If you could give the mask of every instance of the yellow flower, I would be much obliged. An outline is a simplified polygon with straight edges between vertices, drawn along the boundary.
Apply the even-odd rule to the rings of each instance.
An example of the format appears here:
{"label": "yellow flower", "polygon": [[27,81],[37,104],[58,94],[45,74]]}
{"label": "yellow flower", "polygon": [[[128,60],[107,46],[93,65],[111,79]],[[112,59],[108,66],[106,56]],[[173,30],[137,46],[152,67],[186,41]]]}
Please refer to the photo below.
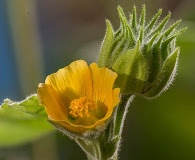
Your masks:
{"label": "yellow flower", "polygon": [[82,60],[72,62],[69,66],[67,66],[50,75],[46,77],[45,83],[40,83],[38,87],[38,96],[41,102],[45,107],[49,120],[53,121],[63,126],[67,130],[73,133],[83,133],[87,131],[96,130],[101,127],[105,126],[106,123],[111,116],[114,108],[119,102],[119,95],[120,89],[118,88],[113,89],[114,82],[117,76],[116,73],[106,68],[98,68],[97,63],[92,63],[89,67],[86,62]]}

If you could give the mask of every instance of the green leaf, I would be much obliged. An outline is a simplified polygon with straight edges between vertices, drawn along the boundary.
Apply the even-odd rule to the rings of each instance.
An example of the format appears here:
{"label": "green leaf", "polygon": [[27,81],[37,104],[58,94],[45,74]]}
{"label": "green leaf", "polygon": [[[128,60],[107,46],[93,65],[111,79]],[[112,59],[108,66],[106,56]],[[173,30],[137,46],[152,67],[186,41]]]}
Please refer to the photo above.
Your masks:
{"label": "green leaf", "polygon": [[24,100],[20,102],[14,102],[8,99],[4,100],[4,102],[0,107],[0,147],[4,147],[21,144],[24,143],[29,142],[54,130],[54,128],[47,121],[47,115],[43,106],[39,104],[39,99],[38,101],[37,95],[34,94]]}

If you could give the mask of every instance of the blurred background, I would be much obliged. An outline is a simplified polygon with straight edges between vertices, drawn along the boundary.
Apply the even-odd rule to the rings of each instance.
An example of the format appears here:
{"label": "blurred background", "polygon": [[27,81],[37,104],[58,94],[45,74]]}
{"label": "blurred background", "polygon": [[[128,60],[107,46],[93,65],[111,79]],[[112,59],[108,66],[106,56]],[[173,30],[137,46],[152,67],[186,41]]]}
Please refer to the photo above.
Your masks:
{"label": "blurred background", "polygon": [[[98,56],[99,50],[106,28],[105,23],[105,19],[110,19],[116,31],[119,25],[119,21],[116,8],[119,4],[124,10],[127,15],[135,3],[139,14],[142,4],[146,4],[147,10],[147,18],[149,19],[159,8],[163,8],[163,15],[166,15],[169,11],[173,12],[171,21],[182,18],[183,22],[180,27],[188,26],[188,30],[180,36],[177,42],[181,49],[178,73],[173,86],[160,97],[152,101],[148,101],[138,97],[133,102],[126,119],[120,155],[120,160],[144,160],[148,159],[153,160],[195,160],[195,48],[195,0],[142,0],[138,1],[128,0],[84,0],[80,1],[56,0],[0,0],[0,104],[6,97],[16,101],[21,100],[32,93],[36,93],[37,86],[39,82],[44,82],[46,76],[67,65],[74,60],[80,59],[84,59],[89,63],[96,61]],[[15,143],[7,145],[0,145],[0,160],[74,160],[78,159],[82,160],[86,159],[85,155],[75,143],[60,133],[56,132],[52,132],[28,142]],[[9,137],[14,136],[14,133],[10,133]],[[0,124],[0,134],[3,129]]]}

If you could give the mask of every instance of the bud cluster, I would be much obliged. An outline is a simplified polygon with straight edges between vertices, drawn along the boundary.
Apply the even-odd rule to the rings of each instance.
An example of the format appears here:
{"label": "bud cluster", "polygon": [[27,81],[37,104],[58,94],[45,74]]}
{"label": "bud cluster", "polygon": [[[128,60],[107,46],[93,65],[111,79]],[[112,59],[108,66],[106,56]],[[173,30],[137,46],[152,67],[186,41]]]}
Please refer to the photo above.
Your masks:
{"label": "bud cluster", "polygon": [[149,23],[145,23],[145,15],[146,11],[145,6],[143,6],[139,20],[137,17],[136,7],[134,6],[132,14],[130,14],[130,20],[127,19],[121,7],[118,7],[118,11],[120,20],[120,26],[118,30],[114,32],[112,25],[108,20],[106,21],[107,27],[106,33],[101,47],[99,59],[98,64],[101,67],[107,67],[118,73],[118,77],[115,84],[117,87],[121,88],[121,94],[129,94],[140,95],[149,98],[157,96],[168,88],[175,76],[177,67],[179,53],[179,49],[176,45],[176,39],[178,35],[186,29],[176,30],[176,27],[180,24],[181,20],[177,21],[169,27],[165,26],[171,16],[171,12],[165,17],[157,24],[159,18],[162,12],[161,8],[152,19]]}

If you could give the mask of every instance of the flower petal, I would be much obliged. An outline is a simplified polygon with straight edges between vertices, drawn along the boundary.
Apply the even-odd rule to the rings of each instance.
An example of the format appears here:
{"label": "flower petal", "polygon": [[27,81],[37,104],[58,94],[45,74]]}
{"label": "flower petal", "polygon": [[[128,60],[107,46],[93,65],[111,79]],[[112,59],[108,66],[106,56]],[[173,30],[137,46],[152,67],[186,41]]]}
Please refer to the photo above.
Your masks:
{"label": "flower petal", "polygon": [[78,60],[71,63],[70,65],[59,70],[55,73],[50,75],[47,77],[45,82],[46,84],[50,84],[58,93],[63,100],[66,106],[69,106],[72,100],[76,99],[83,96],[86,96],[90,98],[92,95],[92,82],[91,75],[89,67],[86,62],[82,60]]}
{"label": "flower petal", "polygon": [[120,93],[120,89],[119,88],[115,88],[113,91],[113,107],[117,105],[120,101],[120,95],[119,97]]}
{"label": "flower petal", "polygon": [[106,122],[111,116],[113,112],[113,108],[120,102],[119,93],[120,95],[120,89],[119,88],[115,88],[112,93],[112,102],[111,106],[107,106],[108,109],[106,114],[103,118],[96,122],[97,123],[93,126],[101,125],[100,124],[106,123]]}
{"label": "flower petal", "polygon": [[90,133],[92,131],[96,131],[101,128],[105,128],[107,121],[104,120],[106,119],[102,119],[98,121],[96,121],[96,123],[89,125],[84,125],[86,126],[74,124],[69,121],[57,121],[55,122],[59,123],[65,128],[69,131],[73,133],[75,133],[82,134],[87,132]]}
{"label": "flower petal", "polygon": [[112,95],[114,82],[117,76],[118,75],[114,72],[106,68],[98,68],[97,64],[96,63],[92,63],[90,66],[91,70],[93,86],[93,96],[94,100],[99,100],[107,106],[112,106],[113,102]]}
{"label": "flower petal", "polygon": [[56,92],[50,85],[46,84],[40,83],[38,87],[38,96],[41,102],[45,107],[45,109],[48,115],[48,118],[52,120],[63,120],[67,119],[67,117],[68,113],[66,108],[62,100]]}

